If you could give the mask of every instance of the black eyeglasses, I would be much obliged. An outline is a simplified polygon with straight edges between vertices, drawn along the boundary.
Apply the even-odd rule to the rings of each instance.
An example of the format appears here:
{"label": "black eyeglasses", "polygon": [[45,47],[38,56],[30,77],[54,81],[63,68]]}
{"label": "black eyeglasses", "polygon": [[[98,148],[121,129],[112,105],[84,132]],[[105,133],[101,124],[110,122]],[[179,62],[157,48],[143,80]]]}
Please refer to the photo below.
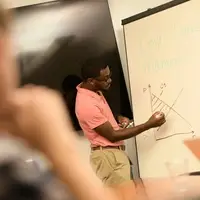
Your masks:
{"label": "black eyeglasses", "polygon": [[94,78],[94,79],[100,82],[108,82],[108,81],[111,77],[112,76],[112,72],[111,71],[109,75],[104,77],[105,78],[98,78],[100,77]]}

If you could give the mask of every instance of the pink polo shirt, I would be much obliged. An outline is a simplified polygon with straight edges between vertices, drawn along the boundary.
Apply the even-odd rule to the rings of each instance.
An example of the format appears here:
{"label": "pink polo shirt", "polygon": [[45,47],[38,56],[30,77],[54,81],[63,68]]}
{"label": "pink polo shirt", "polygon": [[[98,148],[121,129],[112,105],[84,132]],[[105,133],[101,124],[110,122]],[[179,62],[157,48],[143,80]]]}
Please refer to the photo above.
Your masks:
{"label": "pink polo shirt", "polygon": [[78,87],[77,85],[77,90],[78,90],[76,98],[76,104],[75,111],[80,125],[86,137],[87,137],[91,144],[91,146],[118,146],[124,144],[123,141],[113,143],[98,134],[94,129],[108,121],[110,123],[114,130],[119,130],[119,127],[117,123],[107,102],[103,96],[104,95],[99,95],[96,93],[92,91],[82,88],[80,88],[80,84]]}

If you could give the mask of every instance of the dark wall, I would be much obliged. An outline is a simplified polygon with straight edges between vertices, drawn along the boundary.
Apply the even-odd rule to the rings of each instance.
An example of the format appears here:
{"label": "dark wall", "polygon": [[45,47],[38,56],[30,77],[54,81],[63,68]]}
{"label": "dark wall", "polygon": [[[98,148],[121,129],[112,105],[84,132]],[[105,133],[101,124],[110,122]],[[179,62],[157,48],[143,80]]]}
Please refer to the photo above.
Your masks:
{"label": "dark wall", "polygon": [[80,70],[82,65],[88,57],[99,56],[107,60],[109,65],[112,69],[113,75],[112,74],[113,83],[109,92],[105,94],[113,112],[118,114],[121,113],[129,117],[132,117],[126,88],[117,48],[109,10],[107,0],[92,1],[87,0],[77,1],[73,1],[66,1],[62,3],[39,6],[33,6],[16,10],[15,14],[14,29],[13,33],[15,36],[18,47],[18,53],[21,63],[22,84],[31,83],[46,85],[57,90],[61,90],[62,81],[67,75],[72,74],[80,75]]}

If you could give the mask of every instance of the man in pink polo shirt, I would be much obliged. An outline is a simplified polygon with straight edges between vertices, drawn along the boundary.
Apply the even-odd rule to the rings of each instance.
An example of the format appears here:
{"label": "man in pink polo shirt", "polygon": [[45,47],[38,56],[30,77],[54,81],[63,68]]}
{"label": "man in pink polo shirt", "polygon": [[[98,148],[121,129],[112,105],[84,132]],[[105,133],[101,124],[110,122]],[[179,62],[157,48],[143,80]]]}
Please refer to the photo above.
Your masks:
{"label": "man in pink polo shirt", "polygon": [[158,127],[165,123],[165,117],[163,113],[158,113],[158,112],[151,116],[149,120],[143,124],[130,128],[120,128],[114,117],[108,104],[102,93],[102,91],[108,90],[111,85],[111,74],[109,66],[95,58],[86,62],[82,68],[82,75],[83,81],[77,88],[76,106],[75,111],[80,125],[85,135],[91,143],[91,164],[97,175],[105,184],[110,185],[120,184],[131,179],[129,159],[125,153],[125,148],[123,140],[133,137],[151,128]]}

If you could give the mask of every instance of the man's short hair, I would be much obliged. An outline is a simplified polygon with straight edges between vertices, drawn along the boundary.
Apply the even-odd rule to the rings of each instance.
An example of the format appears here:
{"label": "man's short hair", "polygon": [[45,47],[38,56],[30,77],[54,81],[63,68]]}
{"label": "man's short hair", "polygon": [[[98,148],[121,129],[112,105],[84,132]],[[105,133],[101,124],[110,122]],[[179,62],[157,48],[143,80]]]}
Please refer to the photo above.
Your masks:
{"label": "man's short hair", "polygon": [[109,66],[108,65],[104,59],[100,58],[90,58],[92,59],[88,59],[83,65],[81,70],[81,74],[84,81],[85,81],[89,78],[95,78],[99,76],[100,76],[101,69],[102,70]]}

